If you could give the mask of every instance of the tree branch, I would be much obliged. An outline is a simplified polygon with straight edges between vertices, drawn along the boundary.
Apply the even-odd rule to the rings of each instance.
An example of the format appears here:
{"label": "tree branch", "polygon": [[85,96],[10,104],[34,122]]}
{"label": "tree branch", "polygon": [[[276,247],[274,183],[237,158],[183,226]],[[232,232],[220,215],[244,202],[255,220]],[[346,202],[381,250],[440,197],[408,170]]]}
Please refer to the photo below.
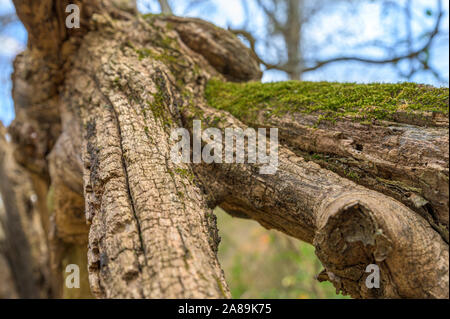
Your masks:
{"label": "tree branch", "polygon": [[172,15],[173,14],[173,10],[172,10],[170,5],[169,4],[168,0],[158,0],[159,4],[160,4],[161,12],[164,14]]}
{"label": "tree branch", "polygon": [[427,40],[425,44],[420,48],[416,50],[411,51],[406,54],[384,59],[375,59],[367,57],[349,56],[345,56],[337,57],[311,63],[312,66],[304,68],[302,72],[307,72],[314,71],[324,66],[332,63],[348,61],[352,61],[365,63],[372,64],[396,64],[403,60],[410,60],[419,57],[423,52],[427,52],[432,45],[435,38],[439,33],[440,28],[440,24],[444,13],[442,6],[442,1],[438,0],[438,14],[434,26],[430,32]]}
{"label": "tree branch", "polygon": [[[448,294],[448,245],[426,220],[402,204],[391,198],[356,184],[296,155],[284,146],[279,146],[279,164],[277,172],[273,175],[262,175],[258,173],[260,164],[206,164],[194,166],[195,171],[215,203],[235,216],[243,215],[256,220],[269,229],[273,228],[315,245],[319,257],[326,269],[329,280],[333,282],[337,289],[356,297],[369,298],[404,298],[431,297],[446,298]],[[217,125],[223,130],[228,127],[246,129],[246,126],[225,112],[216,110],[200,104],[205,118],[218,117],[222,119]],[[374,262],[380,266],[383,286],[380,290],[368,290],[365,285],[365,266]],[[187,119],[194,116],[185,110]],[[432,243],[437,243],[438,247],[432,247]]]}

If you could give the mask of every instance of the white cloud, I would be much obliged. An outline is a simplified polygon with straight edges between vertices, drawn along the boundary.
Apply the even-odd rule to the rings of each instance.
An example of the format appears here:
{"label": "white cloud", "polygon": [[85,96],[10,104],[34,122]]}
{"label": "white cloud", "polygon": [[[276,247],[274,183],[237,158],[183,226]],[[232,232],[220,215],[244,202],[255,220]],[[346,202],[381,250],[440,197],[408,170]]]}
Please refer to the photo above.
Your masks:
{"label": "white cloud", "polygon": [[14,8],[11,0],[0,0],[0,13],[10,12],[14,10]]}
{"label": "white cloud", "polygon": [[24,49],[23,45],[14,38],[8,36],[0,35],[0,43],[2,44],[0,47],[0,55],[6,56],[8,57],[12,57],[14,56]]}

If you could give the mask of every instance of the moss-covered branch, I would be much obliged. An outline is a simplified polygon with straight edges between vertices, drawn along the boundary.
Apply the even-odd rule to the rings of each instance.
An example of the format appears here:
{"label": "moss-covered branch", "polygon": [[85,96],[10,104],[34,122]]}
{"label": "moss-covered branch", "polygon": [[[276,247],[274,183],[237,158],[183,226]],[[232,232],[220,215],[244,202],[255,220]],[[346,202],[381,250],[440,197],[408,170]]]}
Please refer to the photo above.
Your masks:
{"label": "moss-covered branch", "polygon": [[423,216],[448,243],[448,165],[449,161],[448,140],[448,88],[437,88],[412,83],[392,84],[361,84],[312,82],[248,83],[244,84],[226,83],[212,79],[207,85],[205,94],[210,106],[230,113],[250,126],[278,127],[282,143],[302,157],[357,183],[395,198]]}
{"label": "moss-covered branch", "polygon": [[208,83],[206,90],[206,96],[211,106],[220,109],[228,111],[235,116],[246,122],[253,120],[264,110],[267,118],[283,115],[287,113],[300,113],[316,115],[319,120],[329,120],[334,121],[340,118],[350,118],[362,122],[367,122],[375,120],[386,120],[416,124],[423,123],[430,114],[434,117],[447,117],[449,109],[449,88],[435,88],[430,86],[411,83],[387,84],[376,83],[370,84],[339,83],[325,82],[303,82],[293,81],[270,83],[264,83],[254,82],[241,84],[235,83],[225,83],[217,80],[213,80]]}

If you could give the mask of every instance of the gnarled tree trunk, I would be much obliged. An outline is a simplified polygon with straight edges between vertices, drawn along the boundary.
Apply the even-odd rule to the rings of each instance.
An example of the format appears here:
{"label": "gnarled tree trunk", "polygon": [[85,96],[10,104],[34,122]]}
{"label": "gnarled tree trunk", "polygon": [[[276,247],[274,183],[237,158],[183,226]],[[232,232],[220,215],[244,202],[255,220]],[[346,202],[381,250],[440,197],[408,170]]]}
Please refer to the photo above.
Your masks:
{"label": "gnarled tree trunk", "polygon": [[[389,127],[382,121],[364,126],[344,117],[335,125],[313,123],[316,115],[293,112],[283,116],[263,117],[264,105],[260,105],[256,117],[248,118],[216,104],[204,94],[209,81],[216,83],[258,80],[261,75],[257,61],[249,50],[233,35],[204,21],[166,16],[139,16],[132,1],[75,1],[82,10],[81,29],[65,29],[65,11],[68,1],[45,0],[41,1],[15,0],[17,12],[29,32],[28,49],[16,58],[13,78],[16,118],[9,130],[15,146],[15,159],[31,173],[43,229],[47,237],[54,295],[68,297],[96,296],[102,298],[225,298],[231,296],[216,256],[219,239],[212,209],[219,205],[232,215],[255,219],[268,228],[275,228],[314,245],[326,270],[320,278],[332,281],[338,289],[355,297],[425,297],[448,298],[448,121],[425,121],[411,126],[402,126],[401,119]],[[219,127],[280,126],[279,168],[274,175],[260,175],[260,164],[174,164],[170,157],[172,129],[180,127],[191,129],[194,118]],[[90,291],[82,290],[74,295],[63,287],[63,271],[66,264],[78,264],[89,276]],[[351,180],[331,164],[311,161],[310,152],[346,159],[352,169],[357,169],[361,177]],[[381,288],[370,290],[365,285],[365,266],[376,262],[381,268]],[[425,155],[415,158],[413,148],[420,148]],[[383,141],[385,136],[392,136],[396,141]],[[393,190],[392,184],[404,185]],[[385,157],[386,148],[392,151]]]}

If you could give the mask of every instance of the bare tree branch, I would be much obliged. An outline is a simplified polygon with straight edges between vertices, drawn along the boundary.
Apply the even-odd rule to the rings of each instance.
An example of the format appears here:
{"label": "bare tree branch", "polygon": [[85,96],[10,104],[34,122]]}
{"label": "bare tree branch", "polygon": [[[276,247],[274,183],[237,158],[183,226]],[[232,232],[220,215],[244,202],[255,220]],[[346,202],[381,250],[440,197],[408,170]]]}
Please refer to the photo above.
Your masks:
{"label": "bare tree branch", "polygon": [[[280,2],[257,0],[256,2],[268,19],[269,39],[260,39],[247,23],[239,28],[231,28],[230,31],[245,38],[248,42],[250,47],[258,57],[258,61],[268,70],[277,70],[285,72],[292,78],[300,78],[301,75],[293,76],[294,73],[303,73],[315,71],[327,65],[334,63],[351,61],[372,64],[390,64],[397,68],[398,75],[410,80],[417,72],[430,72],[438,80],[442,82],[446,81],[435,68],[429,65],[429,55],[436,38],[443,33],[440,26],[444,12],[442,0],[436,0],[437,6],[434,25],[432,29],[419,37],[414,37],[412,26],[414,17],[411,2],[402,5],[394,1],[383,1],[383,15],[387,15],[386,10],[394,10],[405,18],[406,36],[393,43],[386,43],[379,39],[359,44],[353,48],[375,47],[385,52],[385,58],[375,58],[370,56],[348,55],[341,55],[321,60],[310,60],[304,59],[300,45],[306,45],[301,42],[303,25],[312,19],[310,17],[324,8],[324,4],[303,8],[301,14],[297,18],[299,24],[293,24],[289,16],[295,13],[292,6],[296,1],[287,0],[283,2],[286,6],[280,6]],[[267,61],[267,57],[263,57],[256,53],[258,43],[265,40],[265,48],[277,48],[274,40],[276,36],[281,36],[284,42],[283,51],[276,54],[283,57],[286,52],[287,58],[278,58],[278,62]],[[401,70],[401,61],[409,61],[407,70]],[[292,30],[297,30],[298,36],[294,37],[300,41],[293,41],[293,36],[289,36],[290,32],[294,34]],[[300,53],[300,58],[295,59],[293,53],[293,47]],[[420,41],[427,41],[419,48],[413,44]],[[404,48],[404,52],[399,53],[399,48]],[[303,7],[301,1],[297,5]],[[299,68],[298,72],[294,71]]]}
{"label": "bare tree branch", "polygon": [[167,14],[172,15],[173,13],[172,9],[168,2],[168,0],[158,0],[159,3],[161,8],[161,12],[164,14]]}
{"label": "bare tree branch", "polygon": [[[429,67],[427,61],[420,58],[421,54],[429,51],[437,35],[439,34],[441,21],[444,14],[442,6],[442,1],[440,0],[438,2],[438,12],[437,16],[436,21],[433,28],[429,33],[427,42],[423,46],[416,50],[411,51],[405,54],[392,57],[393,58],[379,59],[374,59],[369,57],[347,56],[342,56],[314,62],[311,66],[303,69],[303,72],[308,72],[316,70],[326,65],[337,62],[350,61],[360,62],[372,64],[396,64],[403,60],[412,60],[417,59],[423,66],[423,70],[429,70]],[[413,69],[411,73],[405,76],[407,77],[411,77],[413,72],[418,71]]]}
{"label": "bare tree branch", "polygon": [[13,13],[9,13],[7,14],[0,15],[0,28],[2,28],[18,20],[15,14]]}

